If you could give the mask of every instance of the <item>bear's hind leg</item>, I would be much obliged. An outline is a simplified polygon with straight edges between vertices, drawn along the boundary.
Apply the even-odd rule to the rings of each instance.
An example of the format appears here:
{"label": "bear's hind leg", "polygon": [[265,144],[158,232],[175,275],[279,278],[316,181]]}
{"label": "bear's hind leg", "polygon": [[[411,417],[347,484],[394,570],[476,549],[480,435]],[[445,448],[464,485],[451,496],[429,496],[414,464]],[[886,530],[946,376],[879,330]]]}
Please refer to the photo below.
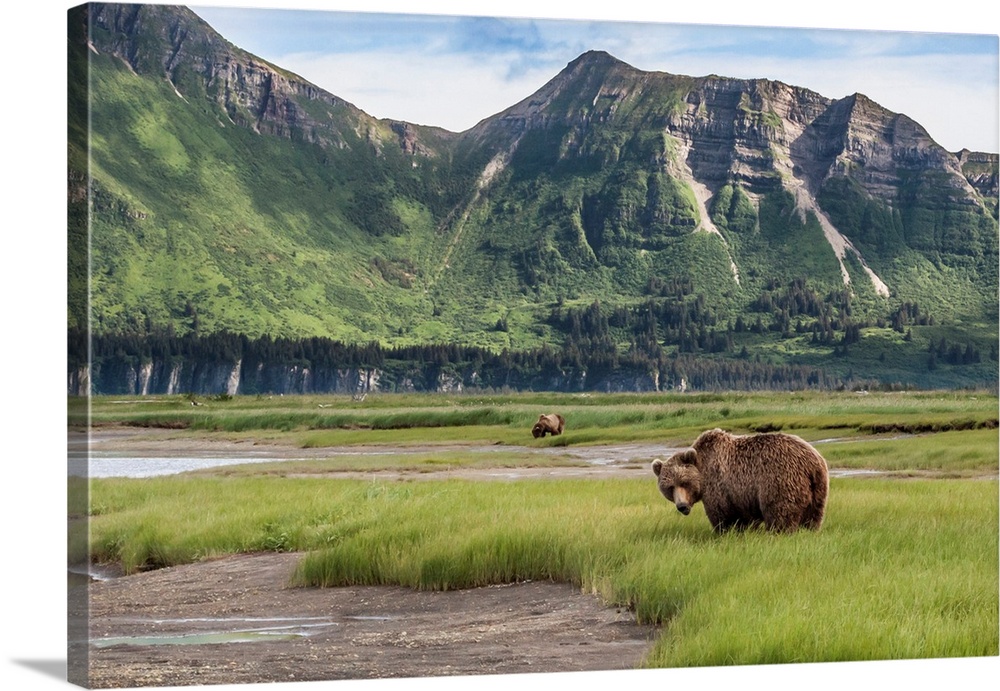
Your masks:
{"label": "bear's hind leg", "polygon": [[825,513],[825,508],[828,492],[828,479],[825,470],[815,473],[811,480],[811,500],[804,510],[801,521],[801,526],[814,530],[819,530],[822,525]]}
{"label": "bear's hind leg", "polygon": [[815,498],[805,509],[801,518],[800,524],[803,528],[807,528],[813,530],[818,530],[821,528],[825,512],[825,504]]}
{"label": "bear's hind leg", "polygon": [[803,523],[803,519],[808,508],[799,503],[785,501],[783,502],[774,502],[763,508],[763,524],[769,530],[775,532],[795,532]]}

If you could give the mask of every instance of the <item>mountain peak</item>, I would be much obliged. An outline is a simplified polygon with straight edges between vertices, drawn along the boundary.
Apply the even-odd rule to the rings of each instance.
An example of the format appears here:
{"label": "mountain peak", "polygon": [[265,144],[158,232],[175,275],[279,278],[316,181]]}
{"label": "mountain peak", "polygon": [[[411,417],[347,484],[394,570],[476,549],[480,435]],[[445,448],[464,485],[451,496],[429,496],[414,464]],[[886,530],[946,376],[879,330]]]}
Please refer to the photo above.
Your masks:
{"label": "mountain peak", "polygon": [[607,73],[611,71],[620,71],[628,73],[641,73],[639,69],[619,59],[604,50],[590,50],[581,54],[567,65],[557,78],[572,75],[596,73]]}
{"label": "mountain peak", "polygon": [[589,65],[604,64],[613,64],[628,65],[604,50],[589,50],[580,55],[568,64],[569,67],[574,67],[583,64]]}

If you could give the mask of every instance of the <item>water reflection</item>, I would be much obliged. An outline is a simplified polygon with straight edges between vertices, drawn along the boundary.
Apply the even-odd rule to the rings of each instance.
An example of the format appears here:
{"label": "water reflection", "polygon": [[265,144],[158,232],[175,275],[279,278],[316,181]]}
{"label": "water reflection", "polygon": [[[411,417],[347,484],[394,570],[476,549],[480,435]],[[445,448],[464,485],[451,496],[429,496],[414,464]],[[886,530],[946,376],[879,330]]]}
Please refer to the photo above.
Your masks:
{"label": "water reflection", "polygon": [[[337,626],[337,622],[325,620],[319,623],[304,623],[306,619],[317,619],[309,617],[301,619],[301,622],[283,626],[191,633],[127,636],[114,636],[90,639],[91,645],[100,648],[125,645],[144,646],[179,645],[195,645],[229,643],[243,643],[285,641],[308,637],[317,630]],[[154,623],[189,623],[193,622],[232,623],[246,622],[251,620],[199,619],[195,620],[162,620]],[[281,619],[281,621],[297,621],[290,619]]]}
{"label": "water reflection", "polygon": [[[176,456],[164,457],[136,457],[104,454],[92,452],[89,459],[85,456],[69,459],[69,474],[94,478],[121,477],[139,478],[169,475],[195,470],[231,465],[272,462],[278,460],[272,457],[180,457]],[[280,459],[290,461],[299,459],[284,458]]]}

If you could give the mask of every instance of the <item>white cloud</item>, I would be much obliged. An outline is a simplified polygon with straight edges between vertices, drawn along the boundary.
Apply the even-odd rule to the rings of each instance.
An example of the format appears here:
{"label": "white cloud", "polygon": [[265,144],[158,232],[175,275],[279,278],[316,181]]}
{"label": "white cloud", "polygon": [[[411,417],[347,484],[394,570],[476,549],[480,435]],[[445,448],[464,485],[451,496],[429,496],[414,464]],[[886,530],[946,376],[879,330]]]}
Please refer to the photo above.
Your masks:
{"label": "white cloud", "polygon": [[418,54],[363,53],[326,55],[296,54],[280,56],[278,63],[376,117],[403,120],[417,124],[432,125],[455,131],[468,129],[484,118],[497,113],[529,96],[556,73],[543,69],[534,69],[509,77],[510,59],[499,55],[484,60],[461,55],[447,57]]}

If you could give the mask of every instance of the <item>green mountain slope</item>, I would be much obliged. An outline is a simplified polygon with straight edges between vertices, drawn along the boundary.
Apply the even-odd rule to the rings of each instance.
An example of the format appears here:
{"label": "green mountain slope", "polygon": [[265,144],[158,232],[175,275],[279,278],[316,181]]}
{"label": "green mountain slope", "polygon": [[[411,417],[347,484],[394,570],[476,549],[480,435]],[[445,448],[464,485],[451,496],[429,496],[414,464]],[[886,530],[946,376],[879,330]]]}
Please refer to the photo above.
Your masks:
{"label": "green mountain slope", "polygon": [[[90,66],[90,170],[92,190],[93,325],[96,332],[145,332],[155,328],[296,336],[320,334],[350,340],[391,337],[390,323],[398,327],[412,314],[431,311],[429,299],[413,287],[411,274],[436,251],[435,230],[455,194],[457,172],[449,154],[424,156],[417,167],[399,145],[400,136],[389,123],[377,121],[344,104],[293,93],[289,101],[328,125],[324,130],[306,132],[252,117],[254,106],[216,102],[211,92],[223,90],[180,68],[168,79],[139,72],[151,58],[134,65],[99,48],[83,53]],[[216,38],[196,46],[201,60],[213,62],[235,50]],[[195,22],[193,15],[169,8],[142,7],[142,16],[162,10],[164,31],[174,31],[168,21]],[[448,133],[424,135],[431,141]],[[114,44],[112,31],[103,40]]]}
{"label": "green mountain slope", "polygon": [[[373,117],[302,79],[234,47],[184,7],[93,4],[70,14],[70,244],[91,234],[90,325],[101,335],[238,333],[249,337],[326,338],[387,346],[452,342],[498,350],[551,347],[592,349],[603,338],[619,352],[642,352],[655,360],[676,353],[814,364],[866,377],[927,370],[930,353],[943,335],[977,352],[955,381],[993,379],[997,318],[997,155],[944,152],[917,124],[858,95],[837,101],[774,81],[687,77],[639,71],[604,53],[585,53],[530,98],[460,134]],[[86,312],[85,262],[71,251],[70,328],[82,328]],[[597,302],[608,325],[582,333],[572,325]]]}

